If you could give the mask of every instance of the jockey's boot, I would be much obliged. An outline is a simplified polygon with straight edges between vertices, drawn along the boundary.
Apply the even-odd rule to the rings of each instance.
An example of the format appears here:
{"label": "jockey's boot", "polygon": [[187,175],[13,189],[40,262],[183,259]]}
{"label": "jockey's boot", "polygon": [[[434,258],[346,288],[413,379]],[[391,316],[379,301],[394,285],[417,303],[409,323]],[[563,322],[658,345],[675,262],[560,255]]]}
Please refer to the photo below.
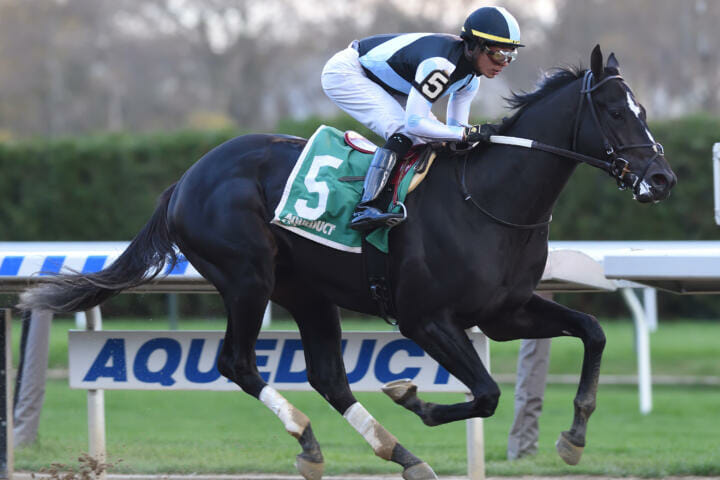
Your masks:
{"label": "jockey's boot", "polygon": [[371,204],[378,197],[388,180],[398,157],[403,158],[412,145],[412,141],[407,137],[401,134],[395,134],[388,139],[385,145],[376,151],[364,180],[362,197],[353,214],[349,227],[359,231],[369,231],[388,224],[395,225],[404,219],[404,214],[385,212]]}

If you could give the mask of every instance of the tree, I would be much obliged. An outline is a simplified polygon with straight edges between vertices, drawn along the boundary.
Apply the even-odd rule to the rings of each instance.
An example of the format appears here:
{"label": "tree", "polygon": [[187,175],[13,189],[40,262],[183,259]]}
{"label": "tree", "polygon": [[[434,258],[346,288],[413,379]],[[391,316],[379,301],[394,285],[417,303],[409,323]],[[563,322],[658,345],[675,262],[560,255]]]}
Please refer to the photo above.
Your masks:
{"label": "tree", "polygon": [[[362,0],[329,4],[322,0],[92,0],[0,0],[0,136],[62,135],[107,130],[149,131],[177,129],[210,117],[214,123],[231,123],[245,130],[269,130],[284,116],[300,118],[315,114],[335,114],[338,110],[321,91],[319,76],[325,61],[355,38],[387,32],[437,31],[457,33],[471,7],[461,0],[428,3],[422,0]],[[483,81],[472,113],[494,118],[505,114],[503,98],[513,90],[531,90],[540,72],[554,66],[585,64],[594,45],[600,42],[605,52],[616,51],[623,71],[654,118],[698,110],[720,113],[719,31],[713,21],[720,16],[720,2],[701,0],[682,2],[670,0],[507,0],[498,2],[508,7],[520,22],[526,47],[521,50],[519,60],[505,70],[500,78]]]}
{"label": "tree", "polygon": [[611,0],[557,0],[558,19],[548,34],[548,41],[542,56],[552,63],[585,58],[596,43],[600,43],[605,53],[616,52],[624,75],[630,80],[638,96],[648,109],[651,118],[677,115],[692,111],[707,111],[719,115],[720,85],[720,54],[715,46],[720,43],[720,33],[715,22],[720,16],[720,2],[701,0],[678,2],[671,0],[634,0],[630,2]]}

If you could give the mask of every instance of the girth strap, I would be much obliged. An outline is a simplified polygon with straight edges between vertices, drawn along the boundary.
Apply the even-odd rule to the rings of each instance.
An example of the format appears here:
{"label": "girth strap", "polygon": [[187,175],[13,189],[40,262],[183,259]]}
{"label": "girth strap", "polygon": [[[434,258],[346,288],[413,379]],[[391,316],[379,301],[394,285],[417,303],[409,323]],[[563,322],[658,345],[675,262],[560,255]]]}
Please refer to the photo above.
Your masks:
{"label": "girth strap", "polygon": [[366,276],[371,297],[378,305],[380,316],[390,325],[397,326],[397,322],[390,320],[389,317],[396,317],[397,315],[392,293],[388,263],[388,255],[379,250],[373,245],[367,241],[366,236],[363,236],[362,243],[362,253]]}

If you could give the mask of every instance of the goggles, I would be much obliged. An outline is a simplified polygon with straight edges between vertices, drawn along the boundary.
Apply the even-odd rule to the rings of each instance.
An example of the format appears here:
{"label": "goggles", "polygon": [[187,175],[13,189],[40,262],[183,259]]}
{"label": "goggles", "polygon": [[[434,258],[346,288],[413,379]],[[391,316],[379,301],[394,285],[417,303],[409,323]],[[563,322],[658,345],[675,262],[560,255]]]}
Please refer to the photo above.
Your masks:
{"label": "goggles", "polygon": [[493,62],[499,65],[502,65],[506,63],[510,63],[517,58],[517,50],[506,51],[504,50],[491,50],[490,47],[485,46],[484,51],[490,58]]}

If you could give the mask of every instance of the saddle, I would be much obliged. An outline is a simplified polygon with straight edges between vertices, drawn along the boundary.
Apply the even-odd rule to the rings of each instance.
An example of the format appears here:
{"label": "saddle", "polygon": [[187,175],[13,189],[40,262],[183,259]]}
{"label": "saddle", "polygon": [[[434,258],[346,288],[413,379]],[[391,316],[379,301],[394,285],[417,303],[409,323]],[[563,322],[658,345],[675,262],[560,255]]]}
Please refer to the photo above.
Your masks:
{"label": "saddle", "polygon": [[[305,145],[288,177],[281,199],[276,208],[272,223],[318,243],[340,250],[355,253],[361,253],[362,233],[349,228],[351,214],[361,197],[364,179],[374,151],[377,147],[371,142],[355,133],[345,133],[328,126],[320,126]],[[416,188],[432,161],[436,149],[426,147],[414,150],[408,159],[398,164],[389,189],[384,192],[378,203],[396,212],[402,212],[408,189]],[[387,252],[389,227],[381,227],[368,234],[368,240],[382,251]]]}
{"label": "saddle", "polygon": [[[415,173],[411,178],[407,193],[412,192],[425,178],[439,151],[445,148],[446,144],[442,142],[417,145],[412,147],[403,159],[399,160],[393,171],[390,179],[387,184],[392,190],[392,194],[391,198],[394,204],[398,199],[398,191],[402,181],[413,168]],[[344,133],[345,142],[353,149],[359,152],[369,154],[373,154],[378,147],[371,141],[357,132],[349,130]],[[356,177],[352,178],[344,177],[340,180],[347,181],[362,181],[365,177]]]}

